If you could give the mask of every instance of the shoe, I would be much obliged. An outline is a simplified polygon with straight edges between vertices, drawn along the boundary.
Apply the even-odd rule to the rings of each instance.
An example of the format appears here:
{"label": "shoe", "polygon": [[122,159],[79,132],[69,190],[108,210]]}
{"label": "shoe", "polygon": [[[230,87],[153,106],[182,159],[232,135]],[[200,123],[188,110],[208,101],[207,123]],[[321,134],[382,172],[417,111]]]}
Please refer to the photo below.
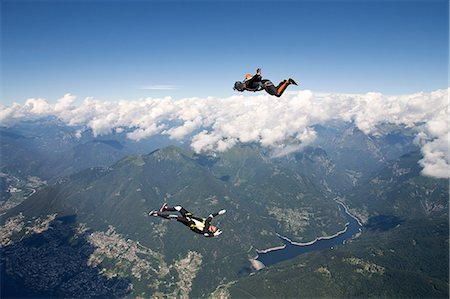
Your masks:
{"label": "shoe", "polygon": [[156,216],[154,217],[158,216],[158,212],[156,211],[151,211],[150,213],[149,211],[149,216]]}
{"label": "shoe", "polygon": [[161,206],[160,211],[161,212],[163,212],[167,210],[168,205],[169,204],[165,203]]}
{"label": "shoe", "polygon": [[291,78],[288,79],[288,80],[290,84],[297,85],[298,85],[296,81]]}

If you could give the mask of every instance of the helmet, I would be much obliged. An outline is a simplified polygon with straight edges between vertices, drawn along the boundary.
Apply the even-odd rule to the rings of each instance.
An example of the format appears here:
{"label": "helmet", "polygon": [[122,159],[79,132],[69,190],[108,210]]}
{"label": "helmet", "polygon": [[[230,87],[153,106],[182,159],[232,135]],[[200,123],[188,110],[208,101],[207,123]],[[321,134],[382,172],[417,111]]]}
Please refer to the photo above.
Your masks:
{"label": "helmet", "polygon": [[245,90],[245,85],[244,83],[240,81],[236,81],[234,85],[234,88],[233,89],[241,92]]}

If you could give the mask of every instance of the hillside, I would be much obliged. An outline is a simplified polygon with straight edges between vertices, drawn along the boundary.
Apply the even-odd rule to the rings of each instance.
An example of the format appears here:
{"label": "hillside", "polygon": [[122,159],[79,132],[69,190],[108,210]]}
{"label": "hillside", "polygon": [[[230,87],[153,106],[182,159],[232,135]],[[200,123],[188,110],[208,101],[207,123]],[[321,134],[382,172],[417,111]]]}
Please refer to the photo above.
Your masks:
{"label": "hillside", "polygon": [[258,271],[255,275],[241,279],[223,292],[231,294],[231,298],[253,297],[260,298],[272,298],[276,297],[289,298],[299,297],[372,298],[448,298],[449,293],[448,274],[448,220],[442,217],[437,219],[404,222],[400,226],[387,230],[365,230],[361,237],[344,246],[337,247],[337,249],[305,254],[295,259]]}
{"label": "hillside", "polygon": [[448,181],[421,176],[417,162],[421,157],[418,153],[413,152],[389,163],[385,168],[376,173],[365,184],[345,194],[345,200],[350,207],[351,212],[358,216],[364,223],[363,231],[360,237],[334,249],[304,254],[292,260],[261,270],[254,275],[240,280],[223,291],[237,298],[252,296],[259,298],[286,297],[338,297],[349,298],[368,297],[409,298],[413,297],[436,298],[448,298],[449,282],[448,268],[449,260]]}
{"label": "hillside", "polygon": [[[76,229],[91,231],[88,240],[96,248],[89,258],[110,275],[131,279],[133,286],[133,294],[178,294],[180,285],[184,285],[183,292],[192,296],[203,296],[213,291],[219,284],[237,279],[242,271],[250,266],[248,259],[256,254],[256,248],[263,249],[279,245],[282,241],[274,234],[278,232],[301,239],[311,240],[317,236],[333,234],[344,226],[345,221],[334,202],[321,196],[306,178],[275,166],[261,158],[256,150],[249,148],[238,148],[217,159],[216,165],[209,167],[204,162],[207,158],[172,146],[144,155],[127,157],[108,168],[92,168],[63,179],[41,190],[5,215],[6,224],[14,218],[17,223],[11,227],[21,228],[11,234],[6,250],[12,246],[29,246],[25,232],[32,230],[36,223],[54,215],[52,222],[67,216],[76,217]],[[214,220],[224,232],[219,238],[209,239],[193,234],[181,224],[147,216],[148,211],[159,207],[163,202],[182,205],[196,214],[206,216],[210,213],[225,208],[228,212]],[[181,263],[194,264],[189,275],[179,268]],[[18,268],[13,272],[19,276],[22,270]],[[220,171],[230,177],[225,181]],[[135,258],[130,257],[136,251],[140,254]],[[255,172],[243,171],[255,168]],[[28,259],[26,255],[18,258]]]}
{"label": "hillside", "polygon": [[[272,152],[255,144],[239,144],[223,153],[195,153],[188,149],[170,146],[153,150],[160,140],[131,143],[122,133],[95,138],[88,132],[75,136],[75,128],[57,127],[51,122],[34,127],[34,123],[22,124],[2,132],[2,151],[10,158],[2,160],[0,221],[2,286],[2,295],[21,297],[74,297],[124,296],[197,298],[211,296],[252,297],[446,297],[448,286],[448,180],[422,176],[419,161],[422,157],[409,131],[386,125],[379,128],[382,135],[367,136],[350,124],[334,124],[317,128],[321,135],[312,145],[282,157],[274,157]],[[363,234],[343,245],[305,254],[255,272],[256,265],[251,263],[258,251],[283,245],[277,233],[296,242],[308,242],[320,237],[333,235],[344,228],[347,219],[333,199],[344,202],[363,224]],[[224,232],[219,238],[208,239],[193,233],[179,223],[146,215],[150,210],[158,209],[163,202],[182,205],[196,215],[204,216],[224,208],[228,213],[213,220]],[[82,292],[79,287],[89,281],[91,285]],[[45,181],[42,176],[48,169],[51,179]],[[48,276],[56,283],[48,284]],[[71,265],[66,272],[63,265]],[[50,145],[55,136],[55,146]]]}

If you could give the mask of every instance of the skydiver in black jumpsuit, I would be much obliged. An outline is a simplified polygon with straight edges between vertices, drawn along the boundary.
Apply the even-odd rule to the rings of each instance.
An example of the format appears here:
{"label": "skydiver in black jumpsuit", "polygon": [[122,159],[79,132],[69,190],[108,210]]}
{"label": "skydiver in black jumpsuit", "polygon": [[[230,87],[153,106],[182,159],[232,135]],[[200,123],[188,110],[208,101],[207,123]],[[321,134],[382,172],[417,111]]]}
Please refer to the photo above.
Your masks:
{"label": "skydiver in black jumpsuit", "polygon": [[243,82],[237,81],[233,89],[241,92],[245,90],[254,92],[259,91],[264,89],[268,93],[275,96],[280,97],[284,92],[288,86],[292,84],[297,86],[297,84],[294,80],[290,78],[282,81],[275,87],[271,81],[267,79],[262,79],[261,73],[261,69],[258,68],[255,75],[251,76],[250,74],[246,74],[246,77]]}
{"label": "skydiver in black jumpsuit", "polygon": [[[159,211],[152,211],[148,214],[151,216],[158,216],[163,218],[172,220],[176,220],[182,223],[187,226],[196,233],[204,235],[206,237],[212,237],[220,235],[223,232],[215,226],[210,224],[211,221],[215,216],[224,214],[227,210],[222,210],[216,213],[211,214],[206,218],[200,218],[195,216],[179,205],[172,208],[168,206],[165,202]],[[169,215],[162,213],[166,211],[177,211],[182,215]]]}

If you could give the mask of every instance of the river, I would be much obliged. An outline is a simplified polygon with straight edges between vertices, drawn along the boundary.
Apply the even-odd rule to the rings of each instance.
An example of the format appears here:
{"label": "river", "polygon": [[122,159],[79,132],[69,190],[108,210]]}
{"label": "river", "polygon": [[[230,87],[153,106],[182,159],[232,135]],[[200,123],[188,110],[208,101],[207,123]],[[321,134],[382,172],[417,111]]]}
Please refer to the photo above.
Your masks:
{"label": "river", "polygon": [[356,234],[361,232],[361,225],[357,218],[350,214],[348,210],[343,204],[339,202],[339,208],[345,213],[347,221],[348,221],[344,229],[332,236],[319,238],[314,241],[307,243],[299,243],[293,242],[287,238],[280,235],[277,235],[284,241],[284,245],[277,248],[258,251],[258,256],[256,257],[256,261],[261,262],[265,266],[269,266],[295,257],[302,254],[314,251],[332,248],[338,245],[344,244],[346,240],[351,239]]}

